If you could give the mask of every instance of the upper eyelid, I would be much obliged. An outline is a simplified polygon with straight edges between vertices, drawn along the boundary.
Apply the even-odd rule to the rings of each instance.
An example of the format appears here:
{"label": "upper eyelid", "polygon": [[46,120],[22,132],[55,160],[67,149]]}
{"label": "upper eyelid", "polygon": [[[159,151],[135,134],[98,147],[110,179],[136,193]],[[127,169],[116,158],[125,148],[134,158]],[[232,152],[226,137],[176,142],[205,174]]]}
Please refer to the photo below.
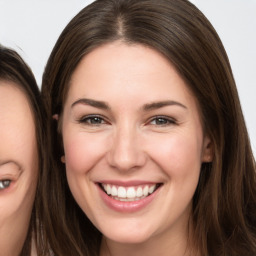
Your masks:
{"label": "upper eyelid", "polygon": [[15,161],[11,160],[7,160],[3,161],[0,160],[0,168],[6,165],[15,165],[15,166],[19,168],[17,169],[21,169],[20,164]]}
{"label": "upper eyelid", "polygon": [[82,116],[77,119],[83,119],[93,117],[98,117],[104,119],[104,117],[102,115],[98,114],[88,114],[84,115],[80,115]]}
{"label": "upper eyelid", "polygon": [[82,115],[77,119],[83,119],[96,117],[104,119],[106,119],[106,117],[100,114],[84,114],[86,115]]}
{"label": "upper eyelid", "polygon": [[4,162],[1,162],[0,167],[0,180],[17,180],[19,178],[23,171],[22,167],[16,162],[14,161],[8,161]]}
{"label": "upper eyelid", "polygon": [[102,119],[105,123],[109,123],[108,119],[104,116],[103,115],[95,114],[90,114],[86,115],[82,115],[81,117],[77,118],[78,123],[79,122],[82,122],[87,119],[96,117]]}
{"label": "upper eyelid", "polygon": [[154,116],[150,118],[149,117],[149,121],[156,120],[154,119],[160,118],[168,120],[169,121],[176,122],[178,121],[174,118],[169,116],[163,115],[157,115],[155,116]]}
{"label": "upper eyelid", "polygon": [[[10,160],[6,160],[8,161],[0,161],[0,170],[4,168],[10,168],[14,170],[16,171],[14,172],[20,172],[18,173],[22,172],[23,169],[21,163],[16,161]],[[12,168],[10,167],[11,165],[12,167]]]}
{"label": "upper eyelid", "polygon": [[5,173],[1,174],[0,172],[0,181],[8,180],[15,181],[19,179],[20,175],[20,173],[13,173],[7,172],[9,173]]}

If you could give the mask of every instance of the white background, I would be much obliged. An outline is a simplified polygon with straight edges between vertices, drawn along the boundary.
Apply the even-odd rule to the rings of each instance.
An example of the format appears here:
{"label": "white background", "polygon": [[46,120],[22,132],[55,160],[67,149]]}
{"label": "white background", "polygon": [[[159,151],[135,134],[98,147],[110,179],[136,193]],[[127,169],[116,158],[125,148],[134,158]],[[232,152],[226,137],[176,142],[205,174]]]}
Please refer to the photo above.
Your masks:
{"label": "white background", "polygon": [[[40,87],[42,74],[48,57],[60,33],[74,15],[85,6],[93,1],[91,0],[84,1],[78,0],[0,0],[0,43],[6,46],[11,47],[19,52],[32,69]],[[255,76],[256,70],[256,0],[191,0],[209,19],[217,31],[225,47],[229,57],[237,85],[255,157],[256,155],[256,80]]]}

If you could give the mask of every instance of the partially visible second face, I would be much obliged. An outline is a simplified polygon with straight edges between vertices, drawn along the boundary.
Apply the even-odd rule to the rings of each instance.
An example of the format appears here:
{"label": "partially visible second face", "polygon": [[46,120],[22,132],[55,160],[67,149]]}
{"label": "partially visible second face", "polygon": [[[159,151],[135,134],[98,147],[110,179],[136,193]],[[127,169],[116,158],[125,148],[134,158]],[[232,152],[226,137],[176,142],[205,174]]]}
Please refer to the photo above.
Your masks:
{"label": "partially visible second face", "polygon": [[24,243],[29,225],[36,189],[38,172],[38,158],[34,120],[28,101],[24,93],[19,89],[17,85],[7,81],[0,81],[0,255],[14,256],[19,255]]}
{"label": "partially visible second face", "polygon": [[144,243],[155,239],[169,241],[170,236],[176,239],[186,236],[188,222],[191,211],[191,202],[198,183],[201,164],[211,160],[210,141],[204,134],[200,120],[200,116],[195,97],[191,93],[173,66],[160,54],[156,51],[141,45],[129,45],[119,42],[115,42],[101,46],[85,56],[73,74],[64,108],[62,119],[62,128],[67,176],[69,185],[74,197],[80,206],[97,228],[102,232],[106,239],[120,243]]}

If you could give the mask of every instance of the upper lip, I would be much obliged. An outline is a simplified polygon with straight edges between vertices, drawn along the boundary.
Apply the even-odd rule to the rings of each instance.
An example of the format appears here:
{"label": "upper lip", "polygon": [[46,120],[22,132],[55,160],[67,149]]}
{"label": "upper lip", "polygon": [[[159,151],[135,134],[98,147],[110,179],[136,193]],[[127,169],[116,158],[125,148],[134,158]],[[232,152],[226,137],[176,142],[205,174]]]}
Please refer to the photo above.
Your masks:
{"label": "upper lip", "polygon": [[162,182],[153,181],[149,181],[135,180],[126,181],[114,180],[102,180],[95,183],[106,184],[107,184],[126,187],[132,186],[149,185],[158,184]]}

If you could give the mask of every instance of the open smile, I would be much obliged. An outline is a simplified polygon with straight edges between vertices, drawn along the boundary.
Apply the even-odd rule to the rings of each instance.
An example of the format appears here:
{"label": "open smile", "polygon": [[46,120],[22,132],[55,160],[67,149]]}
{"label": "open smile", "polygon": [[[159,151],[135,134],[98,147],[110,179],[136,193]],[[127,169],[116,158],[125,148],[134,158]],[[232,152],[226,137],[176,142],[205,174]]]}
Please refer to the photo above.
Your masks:
{"label": "open smile", "polygon": [[149,196],[155,192],[162,184],[160,183],[150,184],[146,184],[134,186],[122,186],[114,184],[104,183],[99,183],[101,189],[110,197],[115,200],[125,202],[129,202],[138,201],[143,199]]}
{"label": "open smile", "polygon": [[128,184],[123,184],[119,182],[113,182],[104,181],[98,183],[99,193],[104,203],[110,208],[115,211],[123,213],[130,213],[138,211],[144,208],[152,202],[162,187],[163,183],[143,183],[143,184],[136,182],[132,182]]}

